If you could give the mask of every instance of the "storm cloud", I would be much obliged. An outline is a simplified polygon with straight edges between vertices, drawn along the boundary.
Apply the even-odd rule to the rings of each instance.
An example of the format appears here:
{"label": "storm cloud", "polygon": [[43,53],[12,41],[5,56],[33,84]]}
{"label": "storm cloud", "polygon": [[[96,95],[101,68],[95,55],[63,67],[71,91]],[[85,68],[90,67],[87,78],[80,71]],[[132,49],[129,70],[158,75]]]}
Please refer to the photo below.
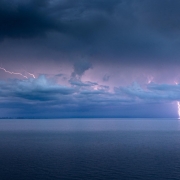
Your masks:
{"label": "storm cloud", "polygon": [[[1,99],[0,108],[3,109],[2,113],[17,116],[21,115],[30,117],[32,115],[40,117],[111,117],[149,116],[155,112],[153,116],[158,116],[157,107],[165,108],[170,106],[175,109],[177,108],[177,103],[180,99],[180,77],[179,73],[180,59],[180,0],[174,0],[75,0],[14,0],[10,1],[6,0],[1,0],[0,5],[0,96]],[[21,73],[21,76],[9,73],[10,71]],[[33,73],[35,78],[32,79],[29,73]],[[141,107],[147,107],[146,110]]]}
{"label": "storm cloud", "polygon": [[71,78],[80,78],[85,72],[86,71],[91,68],[92,68],[92,65],[89,61],[85,60],[79,60],[81,61],[76,61],[78,62],[74,63],[74,70],[71,76],[73,77]]}
{"label": "storm cloud", "polygon": [[[61,47],[64,52],[76,52],[105,59],[109,58],[113,61],[120,58],[127,61],[133,58],[131,61],[145,61],[146,57],[156,58],[161,57],[160,59],[164,61],[167,57],[171,56],[173,60],[177,60],[177,56],[179,55],[179,46],[180,36],[179,32],[180,28],[179,21],[180,15],[179,10],[180,4],[178,0],[168,1],[170,0],[143,0],[119,0],[106,1],[98,0],[78,0],[75,2],[72,0],[63,1],[35,0],[22,1],[22,0],[7,2],[9,1],[3,0],[0,6],[0,35],[1,39],[8,38],[35,38],[39,37],[44,38],[50,42],[51,46]],[[56,39],[63,40],[58,42],[55,39],[52,43],[51,37],[51,33],[56,33]],[[64,38],[70,43],[64,45]]]}

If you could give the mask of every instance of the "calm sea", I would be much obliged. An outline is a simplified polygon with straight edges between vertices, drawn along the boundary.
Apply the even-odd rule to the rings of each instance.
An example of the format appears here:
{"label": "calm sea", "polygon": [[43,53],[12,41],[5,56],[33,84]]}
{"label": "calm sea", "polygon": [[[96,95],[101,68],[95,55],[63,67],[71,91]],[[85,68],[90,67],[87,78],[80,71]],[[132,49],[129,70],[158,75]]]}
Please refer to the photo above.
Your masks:
{"label": "calm sea", "polygon": [[62,120],[0,120],[0,180],[180,180],[180,120],[176,119],[64,119]]}

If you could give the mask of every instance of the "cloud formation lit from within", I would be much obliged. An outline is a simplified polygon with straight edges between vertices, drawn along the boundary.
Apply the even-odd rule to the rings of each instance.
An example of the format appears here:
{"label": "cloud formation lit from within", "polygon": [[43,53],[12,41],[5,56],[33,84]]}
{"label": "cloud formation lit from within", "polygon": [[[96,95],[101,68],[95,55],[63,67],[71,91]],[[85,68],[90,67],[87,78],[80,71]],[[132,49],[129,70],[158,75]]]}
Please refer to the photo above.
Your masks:
{"label": "cloud formation lit from within", "polygon": [[5,108],[7,103],[9,104],[9,109],[15,106],[22,114],[25,110],[27,117],[30,112],[33,112],[34,116],[40,116],[39,113],[42,113],[42,118],[43,116],[42,109],[46,109],[45,115],[48,117],[54,116],[57,117],[73,117],[102,116],[103,113],[110,116],[122,116],[123,114],[122,109],[132,105],[141,104],[161,103],[165,102],[169,103],[180,100],[180,85],[156,84],[155,83],[147,84],[145,88],[134,82],[132,85],[124,87],[115,87],[114,92],[110,92],[108,88],[93,82],[83,82],[79,80],[79,83],[70,83],[69,86],[65,86],[58,84],[54,82],[42,75],[35,79],[27,79],[23,80],[17,79],[12,79],[8,81],[0,81],[0,88],[1,86],[0,95],[1,101],[0,106]]}

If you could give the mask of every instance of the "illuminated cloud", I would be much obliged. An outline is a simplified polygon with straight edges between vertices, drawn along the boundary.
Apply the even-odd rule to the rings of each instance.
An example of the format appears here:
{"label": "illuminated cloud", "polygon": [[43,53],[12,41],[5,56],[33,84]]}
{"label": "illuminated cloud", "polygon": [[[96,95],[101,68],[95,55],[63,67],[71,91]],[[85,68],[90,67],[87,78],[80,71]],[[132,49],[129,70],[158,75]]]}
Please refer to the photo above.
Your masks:
{"label": "illuminated cloud", "polygon": [[128,97],[130,97],[134,99],[136,99],[148,101],[178,101],[180,98],[180,86],[175,84],[176,85],[168,84],[157,84],[153,83],[147,84],[147,85],[144,89],[136,82],[134,82],[131,86],[125,87],[115,88],[116,92],[121,93],[122,93]]}
{"label": "illuminated cloud", "polygon": [[[151,105],[151,103],[160,104],[164,102],[171,103],[180,100],[180,85],[156,84],[152,83],[143,88],[139,84],[135,82],[131,86],[125,87],[115,88],[114,92],[110,92],[108,86],[99,85],[98,83],[88,82],[70,83],[69,86],[63,86],[54,82],[42,75],[35,79],[32,78],[23,80],[14,79],[7,81],[0,81],[0,96],[1,100],[0,107],[6,107],[9,103],[9,110],[13,110],[18,114],[19,110],[22,114],[32,112],[35,117],[74,117],[81,117],[112,116],[114,117],[127,116],[127,109],[137,106],[141,107],[142,104]],[[41,114],[44,107],[46,110],[45,115]],[[126,112],[124,109],[126,106]],[[138,107],[134,108],[138,110]],[[17,113],[15,109],[18,109]]]}

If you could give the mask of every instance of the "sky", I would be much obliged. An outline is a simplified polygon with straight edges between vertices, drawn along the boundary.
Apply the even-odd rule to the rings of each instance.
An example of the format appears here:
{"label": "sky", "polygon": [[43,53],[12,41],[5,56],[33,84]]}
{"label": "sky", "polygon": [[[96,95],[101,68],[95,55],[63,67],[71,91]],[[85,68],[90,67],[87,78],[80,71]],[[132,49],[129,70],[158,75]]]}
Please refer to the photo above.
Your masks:
{"label": "sky", "polygon": [[148,117],[167,118],[171,117],[178,118],[178,106],[180,98],[180,0],[75,0],[0,0],[0,117],[47,118],[120,117],[129,117],[133,118]]}

